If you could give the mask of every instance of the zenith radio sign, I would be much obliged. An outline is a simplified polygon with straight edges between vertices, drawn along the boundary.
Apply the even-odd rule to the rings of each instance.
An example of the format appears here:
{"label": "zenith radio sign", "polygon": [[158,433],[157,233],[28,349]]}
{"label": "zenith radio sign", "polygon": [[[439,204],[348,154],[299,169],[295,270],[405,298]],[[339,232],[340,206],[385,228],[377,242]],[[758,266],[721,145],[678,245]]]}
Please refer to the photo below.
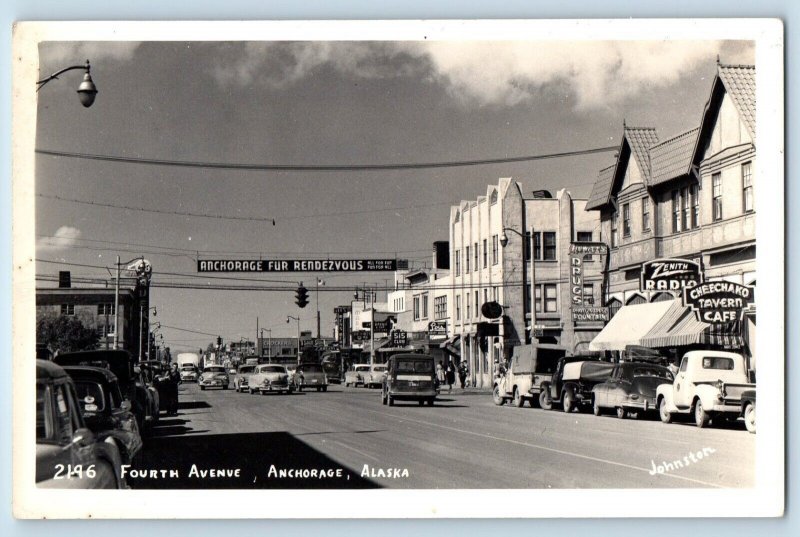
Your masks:
{"label": "zenith radio sign", "polygon": [[702,273],[699,263],[683,259],[657,259],[643,263],[641,271],[640,291],[680,291],[685,288],[691,288],[702,282]]}
{"label": "zenith radio sign", "polygon": [[276,273],[299,272],[356,272],[389,271],[393,272],[397,270],[398,260],[394,259],[362,259],[356,260],[334,259],[315,260],[309,259],[301,260],[197,260],[198,273],[227,272],[259,272]]}

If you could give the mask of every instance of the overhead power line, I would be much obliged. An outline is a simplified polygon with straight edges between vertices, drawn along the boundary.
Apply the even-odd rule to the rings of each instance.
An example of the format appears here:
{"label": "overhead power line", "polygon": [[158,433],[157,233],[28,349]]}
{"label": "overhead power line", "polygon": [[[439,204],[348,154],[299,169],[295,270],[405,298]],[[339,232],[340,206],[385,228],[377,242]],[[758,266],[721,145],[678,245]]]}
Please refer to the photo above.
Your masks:
{"label": "overhead power line", "polygon": [[470,160],[410,163],[370,164],[346,164],[342,165],[328,164],[313,165],[309,164],[278,164],[234,163],[143,158],[62,151],[43,149],[36,149],[36,153],[51,156],[90,160],[161,166],[252,171],[329,171],[333,172],[348,171],[412,170],[419,169],[447,168],[510,163],[579,156],[618,150],[618,146],[604,147],[564,152],[525,156]]}

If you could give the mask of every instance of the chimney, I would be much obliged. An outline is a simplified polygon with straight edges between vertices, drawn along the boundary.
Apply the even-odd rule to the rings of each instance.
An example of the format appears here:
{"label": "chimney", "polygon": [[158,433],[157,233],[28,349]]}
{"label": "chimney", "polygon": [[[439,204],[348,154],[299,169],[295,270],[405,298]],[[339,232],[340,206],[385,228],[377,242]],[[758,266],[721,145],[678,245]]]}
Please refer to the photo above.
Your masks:
{"label": "chimney", "polygon": [[449,241],[435,241],[433,244],[433,268],[445,270],[449,270],[450,266]]}
{"label": "chimney", "polygon": [[59,288],[71,288],[71,275],[70,271],[59,271]]}

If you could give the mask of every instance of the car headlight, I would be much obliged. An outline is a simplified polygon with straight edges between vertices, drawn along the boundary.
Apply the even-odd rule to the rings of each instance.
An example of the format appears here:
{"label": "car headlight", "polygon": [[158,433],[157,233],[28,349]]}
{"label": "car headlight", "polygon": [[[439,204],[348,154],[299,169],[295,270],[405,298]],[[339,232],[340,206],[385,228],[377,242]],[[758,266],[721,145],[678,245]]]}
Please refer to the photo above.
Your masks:
{"label": "car headlight", "polygon": [[270,384],[270,380],[268,379],[264,379],[263,383],[262,384],[266,386]]}

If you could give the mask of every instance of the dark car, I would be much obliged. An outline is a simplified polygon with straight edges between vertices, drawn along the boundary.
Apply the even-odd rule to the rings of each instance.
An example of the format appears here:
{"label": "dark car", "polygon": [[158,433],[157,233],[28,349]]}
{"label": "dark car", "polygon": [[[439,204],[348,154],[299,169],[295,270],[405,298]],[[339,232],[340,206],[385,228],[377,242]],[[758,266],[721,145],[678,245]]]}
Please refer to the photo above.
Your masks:
{"label": "dark car", "polygon": [[142,361],[137,364],[140,370],[140,375],[142,380],[151,392],[155,391],[155,395],[158,402],[159,413],[166,405],[166,401],[168,401],[170,396],[167,389],[161,379],[162,375],[165,375],[169,371],[169,367],[159,361],[153,360],[148,361]]}
{"label": "dark car", "polygon": [[103,489],[125,488],[125,482],[120,473],[122,461],[118,448],[114,443],[101,440],[89,429],[84,421],[73,381],[61,367],[51,362],[37,359],[36,398],[36,487],[48,488]]}
{"label": "dark car", "polygon": [[661,384],[672,384],[674,380],[673,374],[667,368],[653,363],[639,362],[624,362],[616,365],[607,380],[594,386],[593,391],[593,410],[595,415],[599,415],[606,409],[615,409],[619,418],[624,418],[632,412],[638,417],[642,412],[657,412],[656,389]]}
{"label": "dark car", "polygon": [[72,379],[75,386],[82,416],[88,428],[94,432],[98,440],[113,442],[119,450],[123,463],[130,464],[141,449],[142,442],[135,416],[131,411],[131,403],[124,399],[116,376],[109,369],[86,366],[68,366],[63,368]]}
{"label": "dark car", "polygon": [[747,429],[751,434],[755,434],[756,430],[755,414],[756,406],[756,390],[747,390],[741,393],[741,415],[743,418]]}
{"label": "dark car", "polygon": [[115,374],[117,378],[124,396],[131,401],[133,411],[136,417],[140,433],[145,434],[158,417],[158,404],[153,394],[141,377],[141,371],[135,371],[133,358],[129,352],[122,350],[96,350],[94,351],[86,351],[63,353],[54,358],[55,363],[64,366],[90,366],[107,368]]}
{"label": "dark car", "polygon": [[306,389],[313,388],[318,391],[327,391],[328,385],[328,380],[321,364],[315,363],[301,363],[296,369],[293,376],[294,384],[300,392]]}
{"label": "dark car", "polygon": [[552,409],[554,405],[560,403],[564,411],[568,413],[576,409],[590,404],[592,400],[592,391],[595,385],[605,381],[610,375],[614,367],[612,363],[601,361],[598,357],[590,356],[572,356],[559,359],[550,381],[542,383],[539,401],[542,408],[548,410]]}
{"label": "dark car", "polygon": [[382,403],[392,406],[396,400],[415,401],[421,406],[426,403],[432,407],[438,392],[434,366],[434,357],[429,355],[409,353],[391,355],[387,363],[387,371],[383,381],[382,390]]}

